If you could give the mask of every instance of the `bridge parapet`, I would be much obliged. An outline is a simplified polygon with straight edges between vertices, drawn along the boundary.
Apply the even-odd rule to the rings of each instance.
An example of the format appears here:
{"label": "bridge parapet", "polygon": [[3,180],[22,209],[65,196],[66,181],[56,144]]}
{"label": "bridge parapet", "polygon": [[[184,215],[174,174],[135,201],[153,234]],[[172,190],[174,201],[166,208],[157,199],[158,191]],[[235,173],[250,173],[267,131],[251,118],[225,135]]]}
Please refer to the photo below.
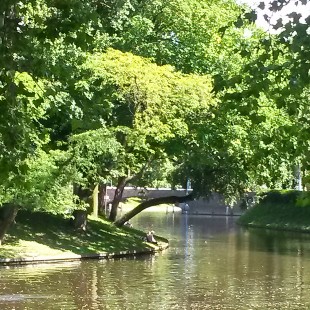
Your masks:
{"label": "bridge parapet", "polygon": [[[130,198],[130,197],[151,198],[157,198],[171,196],[182,196],[186,195],[186,190],[184,189],[178,189],[174,190],[165,188],[149,188],[129,187],[125,187],[123,194],[123,199]],[[115,187],[108,187],[107,190],[107,195],[109,196],[109,200],[110,202],[113,198],[115,193]]]}

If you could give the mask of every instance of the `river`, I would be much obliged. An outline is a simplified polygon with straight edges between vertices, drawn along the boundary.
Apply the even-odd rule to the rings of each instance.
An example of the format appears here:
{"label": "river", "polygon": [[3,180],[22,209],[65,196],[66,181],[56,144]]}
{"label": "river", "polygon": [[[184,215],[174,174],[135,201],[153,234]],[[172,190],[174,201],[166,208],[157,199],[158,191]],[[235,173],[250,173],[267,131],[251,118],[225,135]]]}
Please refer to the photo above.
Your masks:
{"label": "river", "polygon": [[170,247],[162,253],[155,255],[104,261],[91,260],[82,262],[33,265],[21,267],[0,268],[0,309],[109,309],[233,309],[310,309],[310,243],[310,235],[305,234],[242,228],[236,225],[234,217],[222,217],[183,215],[179,213],[143,212],[133,220],[134,226],[144,230],[155,230],[156,234],[167,237],[170,241]]}

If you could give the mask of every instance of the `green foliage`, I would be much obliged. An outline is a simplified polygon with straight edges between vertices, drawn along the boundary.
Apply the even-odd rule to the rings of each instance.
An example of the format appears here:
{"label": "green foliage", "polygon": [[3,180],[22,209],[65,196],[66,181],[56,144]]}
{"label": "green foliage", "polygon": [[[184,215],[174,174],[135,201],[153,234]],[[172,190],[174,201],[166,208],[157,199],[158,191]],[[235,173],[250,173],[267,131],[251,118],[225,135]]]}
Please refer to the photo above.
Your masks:
{"label": "green foliage", "polygon": [[[230,51],[245,43],[242,32],[232,24],[241,12],[241,8],[234,1],[182,0],[166,1],[160,0],[154,2],[126,1],[115,1],[113,9],[108,13],[115,36],[112,46],[123,51],[129,51],[140,56],[151,57],[158,64],[169,64],[186,73],[194,72],[199,73],[227,73],[235,68],[241,59],[237,54]],[[223,37],[217,32],[223,27],[229,36]],[[225,27],[228,23],[232,25]]]}
{"label": "green foliage", "polygon": [[281,191],[277,190],[274,190],[263,193],[260,194],[260,203],[263,204],[274,204],[272,203],[279,204],[296,204],[297,200],[297,198],[301,196],[301,192],[294,190],[283,190]]}
{"label": "green foliage", "polygon": [[12,173],[7,181],[2,183],[2,191],[1,195],[4,202],[12,202],[26,209],[39,210],[44,210],[51,213],[62,213],[73,208],[73,192],[70,180],[74,179],[74,172],[67,165],[68,158],[66,153],[61,151],[51,151],[47,153],[43,151],[38,151],[33,157],[26,159],[20,167],[18,178]]}
{"label": "green foliage", "polygon": [[291,125],[290,118],[271,101],[262,96],[259,100],[259,105],[256,111],[251,112],[247,104],[246,97],[239,106],[234,102],[222,101],[220,105],[211,109],[211,117],[206,117],[202,114],[195,117],[191,124],[192,140],[186,141],[186,148],[184,148],[184,160],[177,171],[176,180],[184,184],[185,176],[190,177],[195,190],[199,193],[209,193],[213,191],[219,191],[231,197],[237,197],[245,191],[257,191],[261,185],[273,188],[291,187],[293,181],[292,168],[294,149],[288,151],[287,141],[293,142],[283,129]]}
{"label": "green foliage", "polygon": [[149,187],[158,188],[172,188],[173,186],[171,177],[175,170],[175,166],[173,162],[167,158],[163,159],[153,160],[145,170],[141,178],[140,178],[134,182],[136,186],[140,186],[142,187],[146,185]]}
{"label": "green foliage", "polygon": [[296,191],[272,191],[263,194],[263,199],[256,205],[245,212],[238,221],[242,225],[287,230],[306,231],[310,231],[309,218],[310,220],[310,204],[305,205],[302,208],[299,202],[305,198],[309,199],[309,195],[310,194]]}
{"label": "green foliage", "polygon": [[310,196],[309,192],[303,192],[297,197],[296,204],[296,205],[301,207],[305,207],[309,208],[310,206]]}
{"label": "green foliage", "polygon": [[[308,134],[308,125],[304,123],[301,119],[307,119],[309,114],[309,105],[305,105],[304,101],[305,95],[308,91],[309,87],[309,40],[308,29],[310,19],[305,9],[302,19],[301,15],[294,12],[288,14],[288,18],[285,22],[281,19],[273,23],[269,17],[275,13],[282,10],[291,1],[280,1],[274,0],[266,4],[262,3],[257,9],[257,14],[264,14],[260,11],[266,9],[265,20],[270,23],[271,33],[262,33],[249,46],[243,45],[239,51],[240,55],[244,58],[244,63],[240,71],[229,79],[225,80],[222,75],[216,77],[214,90],[218,92],[226,88],[224,99],[230,102],[238,105],[243,104],[245,97],[247,101],[247,113],[259,110],[259,99],[263,95],[270,100],[274,101],[278,108],[291,116],[292,125],[283,127],[283,145],[286,144],[288,149],[306,165],[309,160],[309,156],[305,154],[308,147],[301,136],[301,132]],[[295,5],[300,4],[305,5],[306,1],[295,1]],[[248,19],[245,15],[244,19]]]}
{"label": "green foliage", "polygon": [[116,140],[112,132],[105,128],[100,128],[102,129],[93,130],[74,135],[69,139],[69,148],[68,152],[70,157],[70,164],[72,167],[80,177],[76,179],[72,179],[73,182],[89,186],[101,182],[106,183],[112,177],[118,177],[118,171],[113,169],[117,166],[118,152],[120,148],[120,144]]}
{"label": "green foliage", "polygon": [[171,66],[158,66],[149,60],[138,57],[130,53],[123,53],[110,49],[104,54],[90,55],[85,66],[91,72],[89,81],[91,86],[109,90],[106,96],[106,103],[109,112],[106,118],[106,123],[110,130],[114,131],[116,137],[122,148],[118,155],[118,172],[127,175],[128,171],[135,173],[139,172],[146,163],[172,155],[177,156],[176,151],[171,154],[173,141],[179,140],[189,135],[188,114],[195,115],[202,111],[207,111],[215,102],[211,95],[211,80],[206,76],[185,75],[175,71]]}
{"label": "green foliage", "polygon": [[[285,24],[277,23],[278,31],[271,34],[261,31],[253,31],[245,44],[240,46],[236,53],[243,57],[243,62],[239,62],[239,69],[227,79],[223,74],[216,74],[214,90],[218,95],[222,103],[221,107],[224,115],[229,115],[233,122],[239,119],[239,125],[244,134],[243,139],[237,138],[230,141],[236,141],[245,152],[235,153],[239,148],[227,146],[234,155],[232,159],[238,159],[238,164],[232,164],[232,167],[239,167],[240,171],[236,173],[237,178],[241,178],[241,184],[246,180],[251,181],[244,184],[243,187],[253,188],[253,185],[266,185],[270,188],[291,188],[293,183],[293,166],[301,163],[303,167],[307,167],[309,162],[308,141],[305,137],[309,136],[308,125],[309,105],[305,103],[309,87],[308,79],[307,52],[309,46],[306,41],[300,38],[309,37],[305,33],[307,26],[307,18],[304,22],[293,12]],[[273,12],[281,10],[288,1],[271,1],[270,6],[266,6]],[[241,27],[245,20],[254,19],[246,14],[235,23],[235,27]],[[228,121],[225,128],[230,128]],[[262,10],[264,5],[260,5]]]}
{"label": "green foliage", "polygon": [[[57,213],[71,207],[72,196],[70,182],[91,187],[93,183],[131,175],[140,175],[139,185],[183,184],[188,176],[198,193],[204,195],[215,190],[234,196],[245,190],[253,190],[262,185],[277,187],[289,187],[292,182],[291,167],[298,162],[307,165],[309,161],[307,136],[309,131],[308,50],[306,28],[295,14],[279,34],[269,36],[249,23],[256,17],[253,12],[244,11],[234,1],[184,0],[162,1],[112,0],[108,3],[100,1],[72,0],[68,1],[24,0],[20,1],[10,0],[0,4],[0,118],[0,168],[2,201],[13,200],[28,208],[38,208]],[[215,76],[213,82],[207,73]],[[210,92],[217,91],[217,98]]]}

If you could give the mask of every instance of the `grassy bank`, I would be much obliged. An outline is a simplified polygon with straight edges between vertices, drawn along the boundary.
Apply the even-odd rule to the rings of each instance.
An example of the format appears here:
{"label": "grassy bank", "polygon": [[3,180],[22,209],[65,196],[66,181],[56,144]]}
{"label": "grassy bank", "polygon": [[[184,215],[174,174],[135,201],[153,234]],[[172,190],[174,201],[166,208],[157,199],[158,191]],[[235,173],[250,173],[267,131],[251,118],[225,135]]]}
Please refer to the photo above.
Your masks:
{"label": "grassy bank", "polygon": [[[20,212],[17,215],[16,222],[9,231],[4,244],[0,246],[0,258],[17,258],[21,257],[54,256],[76,254],[80,255],[102,253],[117,253],[127,251],[143,252],[157,249],[157,247],[142,240],[145,232],[125,227],[123,228],[117,228],[111,223],[103,219],[98,219],[90,218],[88,224],[88,229],[86,233],[75,231],[70,224],[69,220],[59,216],[42,213]],[[156,237],[161,243],[161,245],[166,245],[167,239]]]}
{"label": "grassy bank", "polygon": [[310,232],[310,198],[309,193],[305,192],[291,191],[271,191],[262,195],[259,203],[245,212],[239,219],[238,222],[241,225],[255,227],[259,227],[286,230]]}

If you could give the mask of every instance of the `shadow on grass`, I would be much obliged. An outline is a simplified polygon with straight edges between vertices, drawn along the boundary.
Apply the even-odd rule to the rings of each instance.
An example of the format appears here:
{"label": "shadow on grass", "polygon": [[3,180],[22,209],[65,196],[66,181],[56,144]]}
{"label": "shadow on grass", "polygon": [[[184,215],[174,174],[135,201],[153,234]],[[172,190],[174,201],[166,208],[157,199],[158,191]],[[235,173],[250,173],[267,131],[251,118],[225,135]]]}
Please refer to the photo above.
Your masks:
{"label": "shadow on grass", "polygon": [[33,213],[25,211],[20,211],[16,218],[16,224],[9,230],[8,235],[5,241],[5,245],[11,245],[13,249],[9,248],[5,250],[10,256],[14,254],[14,245],[18,245],[18,240],[22,240],[39,243],[47,246],[52,249],[64,251],[69,251],[76,254],[87,254],[107,252],[110,253],[128,250],[139,250],[150,249],[153,247],[142,241],[142,237],[146,234],[140,231],[128,228],[117,228],[111,223],[103,219],[93,220],[89,220],[87,232],[79,232],[74,230],[70,223],[69,219],[65,219],[60,216],[37,212]]}

